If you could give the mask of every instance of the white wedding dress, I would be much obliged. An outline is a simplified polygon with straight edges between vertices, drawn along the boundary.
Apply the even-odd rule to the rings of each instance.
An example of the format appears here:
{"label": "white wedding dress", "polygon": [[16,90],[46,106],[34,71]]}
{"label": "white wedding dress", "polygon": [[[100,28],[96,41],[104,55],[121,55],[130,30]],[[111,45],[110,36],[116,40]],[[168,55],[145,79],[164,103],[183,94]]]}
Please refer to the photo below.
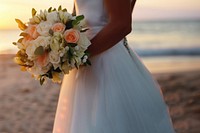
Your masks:
{"label": "white wedding dress", "polygon": [[[169,115],[168,108],[163,99],[163,97],[158,84],[154,80],[149,72],[145,67],[135,52],[131,50],[129,51],[124,45],[124,41],[122,40],[113,47],[98,55],[92,58],[91,57],[92,66],[83,67],[78,70],[71,71],[70,74],[65,76],[61,88],[54,125],[53,133],[174,133],[174,131],[171,120]],[[108,20],[106,11],[103,4],[103,0],[75,0],[77,14],[83,14],[90,29],[87,34],[90,39],[94,37],[106,24]]]}

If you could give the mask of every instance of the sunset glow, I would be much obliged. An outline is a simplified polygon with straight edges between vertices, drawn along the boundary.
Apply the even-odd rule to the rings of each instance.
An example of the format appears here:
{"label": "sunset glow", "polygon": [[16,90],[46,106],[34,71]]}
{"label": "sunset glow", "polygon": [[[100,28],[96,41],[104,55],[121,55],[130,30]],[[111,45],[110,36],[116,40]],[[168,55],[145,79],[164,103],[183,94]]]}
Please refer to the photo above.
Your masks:
{"label": "sunset glow", "polygon": [[[163,19],[175,19],[175,18],[179,19],[188,18],[200,18],[200,16],[198,12],[200,12],[200,1],[198,0],[176,0],[172,1],[164,0],[138,0],[133,14],[133,19],[138,20],[142,20]],[[31,14],[30,12],[32,7],[33,7],[37,10],[49,8],[50,6],[54,7],[58,7],[60,5],[67,8],[71,13],[73,5],[73,0],[42,0],[38,1],[38,0],[33,1],[21,0],[0,0],[0,21],[0,29],[15,29],[18,27],[13,19],[18,18],[24,21],[28,20]]]}
{"label": "sunset glow", "polygon": [[15,21],[15,18],[18,18],[25,22],[31,17],[31,9],[34,8],[38,11],[42,9],[47,9],[50,7],[57,7],[60,5],[67,8],[69,11],[70,12],[72,11],[73,3],[73,1],[71,0],[50,0],[37,0],[33,1],[23,0],[0,0],[0,20],[0,29],[16,29],[17,27],[17,25]]}

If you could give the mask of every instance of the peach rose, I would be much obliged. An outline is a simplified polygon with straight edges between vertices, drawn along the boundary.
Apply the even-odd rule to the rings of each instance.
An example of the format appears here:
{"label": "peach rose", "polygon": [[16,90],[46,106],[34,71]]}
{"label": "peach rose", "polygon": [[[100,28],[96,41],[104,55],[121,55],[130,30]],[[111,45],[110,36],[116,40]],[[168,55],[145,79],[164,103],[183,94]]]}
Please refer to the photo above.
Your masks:
{"label": "peach rose", "polygon": [[36,39],[39,35],[39,33],[37,31],[37,27],[36,29],[37,25],[29,25],[26,31],[30,36],[31,38]]}
{"label": "peach rose", "polygon": [[68,29],[70,30],[66,30],[64,34],[64,39],[69,43],[77,43],[80,37],[80,32],[78,30],[72,29]]}
{"label": "peach rose", "polygon": [[38,56],[36,62],[38,63],[36,64],[42,67],[48,66],[46,65],[49,63],[49,59],[48,56],[49,58],[48,54],[49,56],[48,52],[46,52],[42,55]]}
{"label": "peach rose", "polygon": [[66,26],[62,23],[55,23],[52,27],[51,29],[55,32],[64,32]]}

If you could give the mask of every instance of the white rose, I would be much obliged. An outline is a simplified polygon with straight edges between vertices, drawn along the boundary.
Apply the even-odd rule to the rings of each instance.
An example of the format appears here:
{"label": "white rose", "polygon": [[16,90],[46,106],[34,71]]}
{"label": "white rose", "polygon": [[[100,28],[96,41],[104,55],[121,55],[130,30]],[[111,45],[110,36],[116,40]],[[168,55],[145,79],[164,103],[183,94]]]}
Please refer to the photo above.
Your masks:
{"label": "white rose", "polygon": [[60,57],[59,53],[56,53],[52,51],[49,53],[49,59],[52,64],[53,64],[55,70],[57,67],[59,67],[60,63]]}
{"label": "white rose", "polygon": [[64,12],[64,20],[65,24],[67,21],[72,19],[72,15],[70,13],[66,12]]}
{"label": "white rose", "polygon": [[37,47],[36,45],[30,42],[31,43],[27,46],[26,50],[26,54],[27,54],[29,59],[34,59],[35,55],[34,53]]}
{"label": "white rose", "polygon": [[50,44],[51,38],[50,36],[46,37],[42,36],[39,36],[38,38],[32,41],[32,43],[33,43],[38,46],[43,46],[46,50],[48,48]]}
{"label": "white rose", "polygon": [[45,74],[45,71],[44,73],[40,67],[38,67],[34,66],[30,68],[29,67],[28,72],[32,74],[36,77],[38,77],[40,75]]}
{"label": "white rose", "polygon": [[51,22],[45,21],[43,21],[39,23],[37,27],[37,31],[40,35],[45,36],[49,36],[49,31],[51,28],[53,24]]}
{"label": "white rose", "polygon": [[38,48],[40,46],[41,46],[45,49],[47,49],[49,46],[51,37],[49,37],[39,36],[37,39],[30,41],[26,49],[26,51],[27,55],[31,58],[28,59],[31,59],[35,57],[35,54],[34,53],[37,47]]}
{"label": "white rose", "polygon": [[87,36],[83,33],[80,33],[80,37],[77,43],[81,50],[85,51],[88,47],[90,44],[91,46],[91,43]]}
{"label": "white rose", "polygon": [[53,11],[53,12],[48,13],[46,17],[48,22],[55,23],[59,21],[60,21],[57,11]]}
{"label": "white rose", "polygon": [[37,67],[37,63],[33,63],[36,64],[32,67],[28,69],[28,73],[29,72],[37,77],[37,76],[42,75],[46,73],[50,70],[51,66],[50,64],[43,68],[42,68],[38,66]]}

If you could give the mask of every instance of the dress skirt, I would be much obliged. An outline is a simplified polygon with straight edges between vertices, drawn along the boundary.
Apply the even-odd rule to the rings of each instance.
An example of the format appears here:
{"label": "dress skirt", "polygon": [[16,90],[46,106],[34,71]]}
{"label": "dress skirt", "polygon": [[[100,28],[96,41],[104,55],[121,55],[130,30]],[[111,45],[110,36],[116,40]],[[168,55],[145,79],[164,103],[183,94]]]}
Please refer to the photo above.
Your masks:
{"label": "dress skirt", "polygon": [[158,84],[154,79],[151,74],[146,68],[136,53],[132,50],[124,45],[124,40],[122,40],[111,48],[100,54],[91,58],[92,66],[82,67],[80,69],[71,71],[69,75],[65,75],[61,88],[54,126],[53,133],[174,133],[174,131],[171,120],[169,115],[168,108],[165,102],[160,88]]}

